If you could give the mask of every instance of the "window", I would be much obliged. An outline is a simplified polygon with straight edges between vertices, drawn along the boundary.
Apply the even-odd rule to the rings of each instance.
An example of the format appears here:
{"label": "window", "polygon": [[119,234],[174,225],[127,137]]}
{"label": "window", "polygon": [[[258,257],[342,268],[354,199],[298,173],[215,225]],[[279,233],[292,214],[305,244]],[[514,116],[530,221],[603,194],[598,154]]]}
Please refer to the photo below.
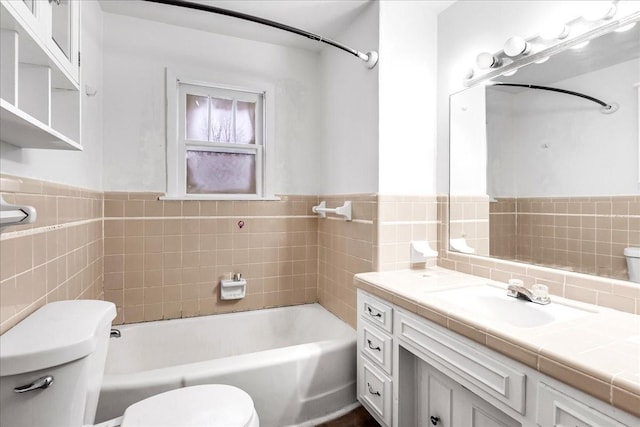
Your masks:
{"label": "window", "polygon": [[168,95],[167,116],[167,146],[168,198],[201,199],[263,199],[269,195],[266,189],[265,98],[264,92],[224,87],[201,83],[187,82],[175,79],[176,86],[169,85],[170,77],[168,72],[168,92],[176,89],[176,100]]}

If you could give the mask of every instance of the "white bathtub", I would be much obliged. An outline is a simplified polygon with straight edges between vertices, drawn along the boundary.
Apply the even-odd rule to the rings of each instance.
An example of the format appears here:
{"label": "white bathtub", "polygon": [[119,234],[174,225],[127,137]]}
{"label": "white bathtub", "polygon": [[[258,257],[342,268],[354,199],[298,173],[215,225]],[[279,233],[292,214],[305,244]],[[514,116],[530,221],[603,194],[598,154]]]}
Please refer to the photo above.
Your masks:
{"label": "white bathtub", "polygon": [[356,331],[317,304],[306,305],[165,321],[160,321],[119,326],[123,337],[110,339],[104,379],[99,401],[96,423],[122,415],[126,407],[140,400],[164,391],[186,386],[213,383],[234,385],[246,391],[253,398],[262,427],[307,426],[347,411],[356,406]]}

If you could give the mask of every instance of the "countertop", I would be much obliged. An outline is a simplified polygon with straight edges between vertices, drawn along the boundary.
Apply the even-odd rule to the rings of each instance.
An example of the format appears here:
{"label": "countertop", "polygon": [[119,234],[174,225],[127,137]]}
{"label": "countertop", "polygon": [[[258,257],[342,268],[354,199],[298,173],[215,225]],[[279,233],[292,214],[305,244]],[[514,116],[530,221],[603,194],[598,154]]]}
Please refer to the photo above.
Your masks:
{"label": "countertop", "polygon": [[[585,310],[584,316],[568,320],[560,320],[547,325],[521,328],[486,318],[452,303],[441,300],[436,292],[486,284],[503,288],[506,294],[506,284],[475,276],[436,267],[422,270],[410,270],[363,273],[355,275],[355,286],[473,340],[541,372],[634,415],[640,416],[640,316],[603,307],[583,303],[551,295],[551,304],[560,304]],[[522,300],[521,304],[534,304]]]}

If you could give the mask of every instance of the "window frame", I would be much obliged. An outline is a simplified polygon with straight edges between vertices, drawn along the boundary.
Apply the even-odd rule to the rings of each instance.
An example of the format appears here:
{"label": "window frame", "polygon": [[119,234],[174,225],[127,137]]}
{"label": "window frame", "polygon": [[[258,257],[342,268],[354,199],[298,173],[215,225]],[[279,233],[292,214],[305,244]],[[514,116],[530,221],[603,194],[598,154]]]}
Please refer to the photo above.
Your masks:
{"label": "window frame", "polygon": [[[274,138],[274,117],[273,86],[269,83],[253,81],[251,82],[241,81],[231,78],[214,76],[216,81],[228,81],[232,84],[220,84],[191,77],[184,73],[178,74],[167,68],[166,75],[166,149],[167,192],[161,200],[280,200],[273,195],[272,184],[274,174],[273,159],[275,155]],[[230,144],[207,141],[193,141],[187,142],[186,135],[181,135],[180,114],[186,114],[185,102],[181,87],[183,85],[200,87],[223,91],[241,92],[262,96],[261,128],[256,130],[256,144]],[[187,193],[186,182],[186,153],[189,148],[200,151],[256,153],[256,194],[221,193],[207,194]],[[258,144],[258,135],[261,135],[261,144]],[[258,152],[262,158],[260,162]]]}

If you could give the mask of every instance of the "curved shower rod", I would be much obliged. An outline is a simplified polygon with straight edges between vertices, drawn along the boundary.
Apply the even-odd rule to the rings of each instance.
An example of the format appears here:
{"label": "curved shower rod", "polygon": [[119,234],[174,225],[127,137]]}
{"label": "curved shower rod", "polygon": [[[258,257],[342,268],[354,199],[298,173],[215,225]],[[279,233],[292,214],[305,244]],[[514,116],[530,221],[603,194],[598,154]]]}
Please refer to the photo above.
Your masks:
{"label": "curved shower rod", "polygon": [[526,84],[508,83],[504,83],[496,82],[491,85],[500,86],[521,87],[533,89],[550,91],[555,92],[562,93],[578,97],[583,98],[596,103],[602,107],[600,111],[604,113],[614,113],[617,109],[617,104],[609,104],[605,102],[594,97],[577,92],[563,89],[536,85]]}
{"label": "curved shower rod", "polygon": [[144,0],[144,1],[182,7],[197,10],[203,11],[241,19],[275,28],[289,32],[317,41],[333,46],[359,58],[364,61],[369,69],[374,68],[378,61],[378,53],[375,51],[370,51],[366,53],[361,52],[335,41],[307,31],[271,20],[219,7],[179,0]]}

